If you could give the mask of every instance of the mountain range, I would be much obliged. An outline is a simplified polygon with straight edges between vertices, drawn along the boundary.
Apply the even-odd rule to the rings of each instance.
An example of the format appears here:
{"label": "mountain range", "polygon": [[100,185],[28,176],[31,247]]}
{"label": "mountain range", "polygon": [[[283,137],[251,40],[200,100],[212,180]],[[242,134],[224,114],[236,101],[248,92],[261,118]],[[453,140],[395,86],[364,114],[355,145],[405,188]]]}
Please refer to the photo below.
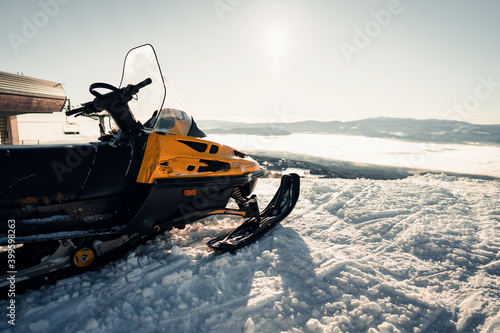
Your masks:
{"label": "mountain range", "polygon": [[397,139],[406,141],[463,144],[473,144],[500,145],[500,125],[487,125],[473,124],[461,121],[429,119],[425,120],[406,118],[394,118],[379,117],[353,121],[331,121],[325,122],[312,120],[287,123],[271,122],[251,123],[211,120],[203,120],[198,122],[207,134],[238,134],[275,136],[301,133],[320,134],[333,134],[352,135],[379,138]]}

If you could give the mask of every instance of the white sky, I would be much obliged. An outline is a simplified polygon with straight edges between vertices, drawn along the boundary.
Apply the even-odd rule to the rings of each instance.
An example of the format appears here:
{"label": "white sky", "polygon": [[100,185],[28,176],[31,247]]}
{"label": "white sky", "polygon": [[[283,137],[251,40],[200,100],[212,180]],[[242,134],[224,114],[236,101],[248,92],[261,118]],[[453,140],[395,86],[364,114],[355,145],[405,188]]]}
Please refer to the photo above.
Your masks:
{"label": "white sky", "polygon": [[165,73],[194,117],[265,117],[290,121],[303,119],[350,120],[379,116],[462,120],[474,123],[500,123],[500,19],[500,1],[430,0],[347,1],[335,0],[288,0],[102,1],[49,0],[30,1],[3,0],[0,6],[0,70],[61,82],[73,104],[79,104],[92,99],[87,87],[95,81],[119,84],[123,58],[130,47],[149,42],[155,46]]}

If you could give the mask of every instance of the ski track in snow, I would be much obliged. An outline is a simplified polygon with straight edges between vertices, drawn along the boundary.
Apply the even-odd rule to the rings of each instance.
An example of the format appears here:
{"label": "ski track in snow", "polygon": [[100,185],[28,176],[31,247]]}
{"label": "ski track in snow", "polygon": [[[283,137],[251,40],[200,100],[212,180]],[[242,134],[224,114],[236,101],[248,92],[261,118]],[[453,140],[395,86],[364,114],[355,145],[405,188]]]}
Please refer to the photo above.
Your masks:
{"label": "ski track in snow", "polygon": [[[213,255],[205,245],[206,241],[240,222],[235,218],[213,218],[166,233],[100,269],[59,281],[55,284],[16,296],[16,327],[8,326],[5,314],[0,324],[0,330],[18,332],[352,332],[500,332],[500,182],[428,174],[394,181],[327,179],[302,179],[301,196],[295,210],[285,222],[256,243],[233,254]],[[270,200],[280,181],[275,179],[260,179],[257,191],[262,205]],[[2,300],[0,306],[5,311],[8,302]]]}

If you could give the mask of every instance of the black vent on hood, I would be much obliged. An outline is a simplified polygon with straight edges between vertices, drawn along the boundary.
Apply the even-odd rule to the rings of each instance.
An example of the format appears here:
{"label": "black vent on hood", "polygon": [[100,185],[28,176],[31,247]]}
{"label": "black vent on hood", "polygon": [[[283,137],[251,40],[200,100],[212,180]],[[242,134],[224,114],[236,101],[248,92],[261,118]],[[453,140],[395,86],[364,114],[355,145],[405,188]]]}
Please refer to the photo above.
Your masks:
{"label": "black vent on hood", "polygon": [[180,142],[201,153],[206,151],[208,147],[209,146],[205,143],[190,141],[183,140],[179,140],[179,142]]}
{"label": "black vent on hood", "polygon": [[199,166],[197,171],[200,172],[208,172],[227,171],[231,169],[231,168],[229,163],[220,161],[213,160],[209,160],[201,159],[200,162],[205,164],[208,166]]}

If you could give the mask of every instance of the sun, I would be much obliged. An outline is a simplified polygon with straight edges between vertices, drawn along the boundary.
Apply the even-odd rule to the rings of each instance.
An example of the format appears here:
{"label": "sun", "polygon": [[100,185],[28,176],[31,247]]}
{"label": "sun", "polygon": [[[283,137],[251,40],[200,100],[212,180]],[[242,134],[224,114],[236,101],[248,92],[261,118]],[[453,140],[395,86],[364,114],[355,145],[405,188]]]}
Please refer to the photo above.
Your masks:
{"label": "sun", "polygon": [[271,55],[276,56],[281,56],[285,50],[287,46],[288,41],[288,37],[286,32],[283,28],[279,26],[275,26],[270,29],[267,33],[266,38],[266,44],[267,48]]}
{"label": "sun", "polygon": [[279,75],[280,69],[288,48],[289,38],[287,31],[281,26],[275,25],[268,29],[265,35],[265,46],[266,52],[270,58],[274,78],[277,79]]}

